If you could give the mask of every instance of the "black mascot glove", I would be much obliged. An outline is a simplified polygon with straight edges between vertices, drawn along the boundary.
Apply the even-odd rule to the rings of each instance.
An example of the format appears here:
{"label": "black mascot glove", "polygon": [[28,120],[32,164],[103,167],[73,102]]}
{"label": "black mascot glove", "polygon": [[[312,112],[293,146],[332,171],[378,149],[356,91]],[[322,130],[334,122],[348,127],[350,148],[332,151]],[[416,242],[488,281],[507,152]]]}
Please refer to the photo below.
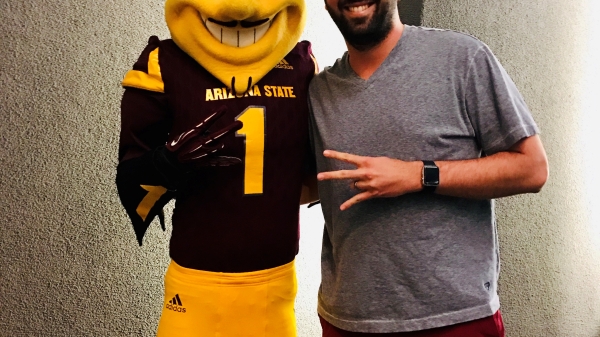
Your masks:
{"label": "black mascot glove", "polygon": [[173,140],[164,145],[155,149],[152,154],[152,158],[155,168],[165,178],[168,190],[175,190],[184,183],[194,168],[210,166],[229,166],[242,163],[238,157],[220,156],[216,153],[223,149],[225,144],[218,140],[244,127],[241,121],[236,121],[217,131],[209,132],[209,128],[221,117],[225,114],[227,108],[222,106],[194,128],[182,133]]}

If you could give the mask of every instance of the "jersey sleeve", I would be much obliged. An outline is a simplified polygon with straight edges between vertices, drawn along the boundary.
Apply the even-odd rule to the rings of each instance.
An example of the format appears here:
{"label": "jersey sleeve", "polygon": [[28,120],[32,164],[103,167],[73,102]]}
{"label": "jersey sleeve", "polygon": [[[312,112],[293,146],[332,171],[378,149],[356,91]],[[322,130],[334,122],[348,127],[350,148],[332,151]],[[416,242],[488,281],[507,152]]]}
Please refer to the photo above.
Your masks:
{"label": "jersey sleeve", "polygon": [[304,60],[303,64],[306,70],[310,75],[310,79],[319,72],[319,68],[317,60],[312,51],[312,44],[308,41],[305,40],[298,42],[297,47],[299,53]]}
{"label": "jersey sleeve", "polygon": [[164,231],[163,207],[175,196],[175,191],[168,187],[168,181],[155,166],[156,149],[165,144],[171,125],[158,58],[160,40],[153,36],[132,69],[126,74],[122,84],[125,89],[121,103],[121,124],[116,181],[119,197],[132,223],[138,242],[141,246],[144,233],[157,215]]}
{"label": "jersey sleeve", "polygon": [[474,55],[467,72],[465,98],[467,111],[479,143],[485,155],[490,155],[508,149],[520,140],[540,132],[525,102],[514,83],[505,70],[487,46],[482,45]]}
{"label": "jersey sleeve", "polygon": [[316,58],[312,52],[312,48],[309,48],[309,54],[313,63],[314,67],[314,75],[318,74],[320,70],[319,67],[318,63]]}

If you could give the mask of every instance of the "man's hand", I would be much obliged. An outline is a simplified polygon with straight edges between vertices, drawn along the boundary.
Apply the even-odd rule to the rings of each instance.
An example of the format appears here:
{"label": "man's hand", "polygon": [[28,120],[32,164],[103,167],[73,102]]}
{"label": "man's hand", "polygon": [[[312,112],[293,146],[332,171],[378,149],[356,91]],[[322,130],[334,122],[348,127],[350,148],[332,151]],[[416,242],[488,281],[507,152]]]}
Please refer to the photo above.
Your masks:
{"label": "man's hand", "polygon": [[359,202],[372,198],[383,197],[393,197],[422,190],[421,179],[422,162],[407,162],[386,157],[367,157],[333,151],[331,150],[324,150],[324,157],[340,160],[357,166],[355,170],[343,170],[328,172],[323,172],[318,174],[318,180],[348,180],[351,187],[360,191],[359,193],[339,206],[341,210],[345,210]]}
{"label": "man's hand", "polygon": [[207,131],[226,111],[226,107],[222,106],[203,121],[190,130],[185,132],[166,144],[166,149],[176,155],[178,162],[184,164],[191,163],[195,166],[228,166],[241,163],[241,159],[233,157],[221,156],[215,155],[216,152],[224,148],[224,144],[218,140],[242,128],[243,125],[241,121],[236,121],[217,131],[211,132]]}

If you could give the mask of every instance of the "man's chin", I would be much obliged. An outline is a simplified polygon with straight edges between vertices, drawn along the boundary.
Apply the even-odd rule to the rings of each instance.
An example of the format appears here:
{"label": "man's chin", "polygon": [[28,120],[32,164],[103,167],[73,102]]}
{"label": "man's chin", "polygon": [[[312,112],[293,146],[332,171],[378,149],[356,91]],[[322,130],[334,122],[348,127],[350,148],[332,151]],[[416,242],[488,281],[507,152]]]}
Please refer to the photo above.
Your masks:
{"label": "man's chin", "polygon": [[362,52],[368,51],[372,49],[378,45],[381,41],[376,41],[365,39],[351,39],[345,38],[346,42],[355,49]]}
{"label": "man's chin", "polygon": [[388,36],[391,29],[387,29],[375,31],[371,29],[372,27],[365,26],[365,29],[356,29],[350,30],[348,29],[344,31],[340,30],[346,41],[349,44],[354,48],[360,51],[366,51],[378,45]]}
{"label": "man's chin", "polygon": [[370,25],[371,20],[372,16],[365,16],[363,17],[349,18],[345,18],[346,24],[346,26],[355,31],[358,33],[367,29]]}

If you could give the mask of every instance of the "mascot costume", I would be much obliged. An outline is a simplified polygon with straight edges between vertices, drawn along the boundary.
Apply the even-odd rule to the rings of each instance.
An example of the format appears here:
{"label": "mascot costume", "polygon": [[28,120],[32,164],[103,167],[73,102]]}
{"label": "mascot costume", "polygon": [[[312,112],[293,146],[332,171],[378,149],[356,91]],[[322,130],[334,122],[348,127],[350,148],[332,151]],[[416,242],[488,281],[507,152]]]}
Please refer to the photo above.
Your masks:
{"label": "mascot costume", "polygon": [[163,208],[171,199],[176,199],[172,220],[173,227],[169,253],[172,260],[165,276],[165,296],[157,336],[182,337],[242,336],[281,337],[296,336],[294,301],[297,289],[294,262],[298,249],[299,205],[304,182],[311,170],[311,156],[308,134],[307,87],[317,68],[308,41],[298,42],[305,22],[305,0],[167,0],[165,7],[166,20],[172,39],[162,40],[153,36],[122,83],[125,90],[121,104],[121,130],[116,183],[121,201],[131,220],[139,245],[151,221],[157,217],[164,230]]}

